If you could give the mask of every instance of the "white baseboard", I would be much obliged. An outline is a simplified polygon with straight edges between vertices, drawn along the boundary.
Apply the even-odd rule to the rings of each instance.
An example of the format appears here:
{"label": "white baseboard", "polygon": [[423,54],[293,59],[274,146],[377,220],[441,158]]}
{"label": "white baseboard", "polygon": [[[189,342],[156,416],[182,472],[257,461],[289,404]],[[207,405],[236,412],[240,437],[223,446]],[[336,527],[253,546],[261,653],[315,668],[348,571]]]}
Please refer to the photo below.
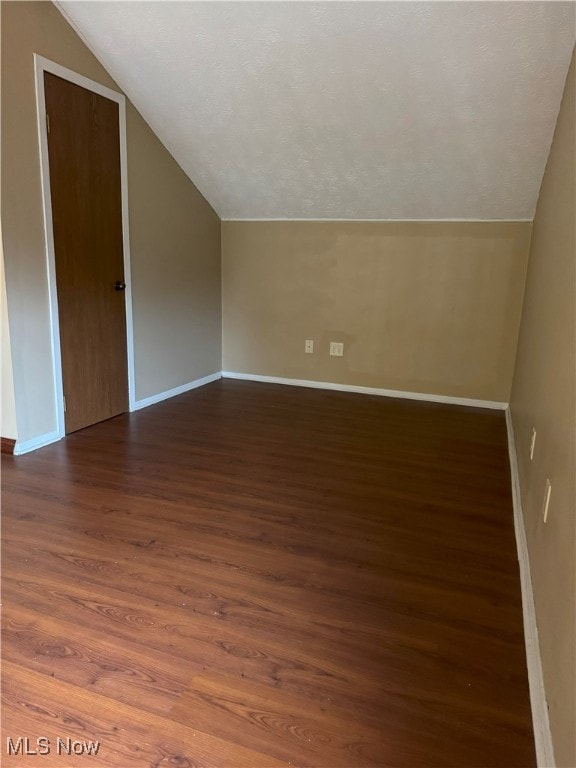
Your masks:
{"label": "white baseboard", "polygon": [[395,398],[399,398],[441,403],[493,409],[504,410],[509,406],[506,402],[489,401],[440,395],[393,390],[361,386],[340,384],[320,381],[301,380],[226,371],[222,371],[222,377],[227,378],[304,387],[358,393]]}
{"label": "white baseboard", "polygon": [[219,371],[215,373],[174,388],[140,400],[135,401],[132,411],[139,410],[162,401],[179,395],[217,380],[222,377],[222,373]]}
{"label": "white baseboard", "polygon": [[555,761],[541,661],[534,598],[531,579],[529,556],[527,546],[522,508],[517,457],[511,411],[507,407],[506,418],[510,464],[514,522],[520,573],[527,665],[537,762],[538,768],[555,768]]}
{"label": "white baseboard", "polygon": [[22,455],[38,449],[60,440],[62,436],[58,431],[54,431],[23,442],[17,441],[14,447],[14,455]]}

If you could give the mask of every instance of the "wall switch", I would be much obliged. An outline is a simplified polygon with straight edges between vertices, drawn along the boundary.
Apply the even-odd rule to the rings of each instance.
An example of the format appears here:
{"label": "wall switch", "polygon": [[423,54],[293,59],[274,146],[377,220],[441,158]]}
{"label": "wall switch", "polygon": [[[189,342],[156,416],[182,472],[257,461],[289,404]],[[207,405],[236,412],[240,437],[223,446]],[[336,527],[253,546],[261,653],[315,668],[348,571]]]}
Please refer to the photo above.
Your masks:
{"label": "wall switch", "polygon": [[305,353],[309,354],[313,354],[314,350],[314,341],[309,339],[305,341]]}
{"label": "wall switch", "polygon": [[536,432],[535,428],[533,428],[530,446],[530,460],[533,460],[535,446],[536,438]]}
{"label": "wall switch", "polygon": [[546,523],[548,514],[551,494],[551,483],[549,479],[547,479],[546,484],[543,505],[542,511],[543,519],[544,523]]}
{"label": "wall switch", "polygon": [[338,356],[343,357],[344,345],[345,344],[336,342],[330,342],[330,356]]}

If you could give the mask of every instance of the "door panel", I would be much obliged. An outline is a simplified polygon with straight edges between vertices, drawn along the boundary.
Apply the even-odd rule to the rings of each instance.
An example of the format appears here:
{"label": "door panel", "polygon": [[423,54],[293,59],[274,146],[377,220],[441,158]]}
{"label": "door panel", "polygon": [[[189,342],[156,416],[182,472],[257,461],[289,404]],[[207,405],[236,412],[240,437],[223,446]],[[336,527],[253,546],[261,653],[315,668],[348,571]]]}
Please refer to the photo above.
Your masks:
{"label": "door panel", "polygon": [[120,169],[119,112],[117,103],[49,73],[44,74],[47,116],[50,177],[64,395],[66,399],[65,426],[68,433],[127,411],[128,400],[125,301],[124,292],[115,290],[115,282],[124,283]]}

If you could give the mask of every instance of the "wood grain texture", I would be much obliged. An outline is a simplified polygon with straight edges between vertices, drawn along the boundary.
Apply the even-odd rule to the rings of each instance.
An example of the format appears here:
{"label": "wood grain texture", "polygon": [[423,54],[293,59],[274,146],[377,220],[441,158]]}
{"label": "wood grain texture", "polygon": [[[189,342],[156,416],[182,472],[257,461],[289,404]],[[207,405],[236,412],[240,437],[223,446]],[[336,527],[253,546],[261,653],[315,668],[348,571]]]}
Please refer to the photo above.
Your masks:
{"label": "wood grain texture", "polygon": [[14,451],[16,440],[11,438],[1,437],[0,440],[0,452],[4,454],[13,455]]}
{"label": "wood grain texture", "polygon": [[64,394],[66,398],[65,426],[68,433],[128,410],[126,327],[124,292],[114,290],[115,281],[124,281],[121,199],[119,112],[117,103],[45,71],[44,76],[46,104],[50,129],[48,135],[51,192]]}
{"label": "wood grain texture", "polygon": [[[504,415],[498,412],[236,381],[220,381],[138,413],[119,416],[24,457],[3,457],[3,582],[4,736],[99,738],[102,749],[90,764],[112,766],[292,766],[327,768],[378,766],[526,767],[535,765],[523,637],[520,588],[513,529]],[[72,765],[53,755],[20,758],[4,755],[3,765]]]}

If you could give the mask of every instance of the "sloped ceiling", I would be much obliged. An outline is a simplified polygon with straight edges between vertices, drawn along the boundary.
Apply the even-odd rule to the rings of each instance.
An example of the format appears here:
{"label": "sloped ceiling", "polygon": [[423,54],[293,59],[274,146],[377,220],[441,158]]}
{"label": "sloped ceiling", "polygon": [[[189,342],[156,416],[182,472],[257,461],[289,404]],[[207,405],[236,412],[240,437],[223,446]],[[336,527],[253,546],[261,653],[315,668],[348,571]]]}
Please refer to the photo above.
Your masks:
{"label": "sloped ceiling", "polygon": [[533,216],[575,37],[575,4],[525,2],[74,2],[57,4],[222,218],[371,219],[529,219]]}

